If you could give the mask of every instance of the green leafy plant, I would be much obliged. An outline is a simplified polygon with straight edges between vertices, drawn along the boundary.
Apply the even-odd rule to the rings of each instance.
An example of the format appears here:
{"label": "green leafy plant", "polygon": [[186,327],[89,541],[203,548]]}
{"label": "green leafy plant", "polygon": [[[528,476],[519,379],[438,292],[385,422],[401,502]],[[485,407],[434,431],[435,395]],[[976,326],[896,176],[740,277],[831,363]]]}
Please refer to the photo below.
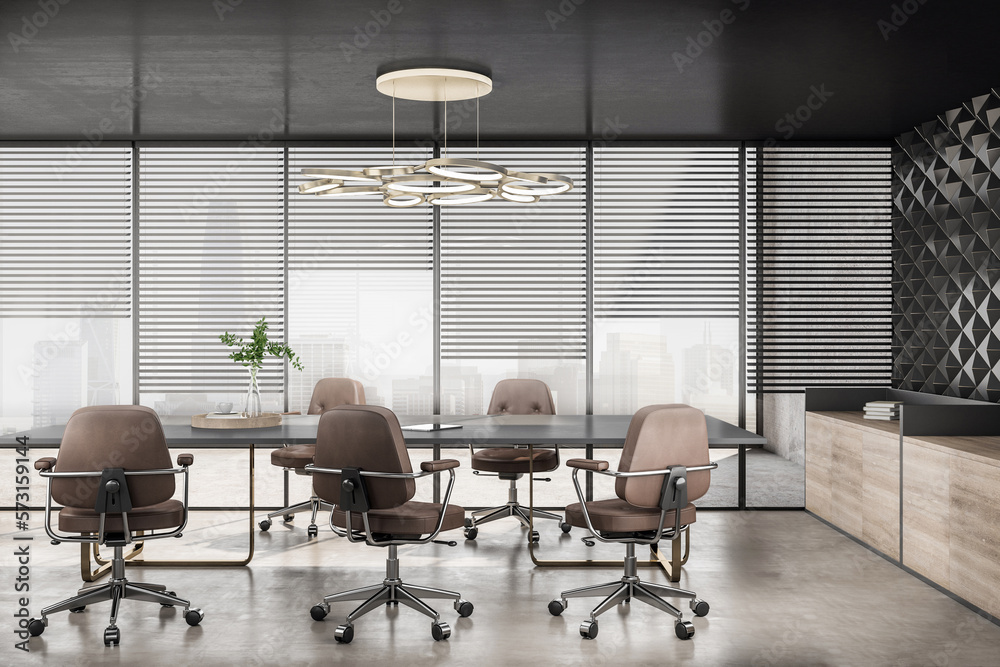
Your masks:
{"label": "green leafy plant", "polygon": [[269,341],[267,336],[268,324],[263,316],[256,324],[250,341],[246,341],[242,338],[228,332],[222,334],[218,337],[227,347],[239,347],[229,354],[229,358],[234,360],[249,368],[253,375],[262,368],[265,356],[269,355],[281,358],[287,358],[294,368],[301,371],[303,367],[297,356],[287,344]]}

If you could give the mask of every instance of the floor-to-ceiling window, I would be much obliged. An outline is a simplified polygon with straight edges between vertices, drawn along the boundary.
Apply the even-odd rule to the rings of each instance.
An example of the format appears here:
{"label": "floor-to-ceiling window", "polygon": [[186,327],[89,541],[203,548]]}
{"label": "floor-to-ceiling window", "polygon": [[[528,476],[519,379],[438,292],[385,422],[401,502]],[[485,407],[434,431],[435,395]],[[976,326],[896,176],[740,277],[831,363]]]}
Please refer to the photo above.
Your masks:
{"label": "floor-to-ceiling window", "polygon": [[[399,414],[431,414],[434,410],[434,384],[433,213],[429,206],[397,209],[383,205],[381,196],[333,198],[300,195],[296,189],[303,168],[352,168],[393,163],[391,149],[337,147],[323,148],[293,147],[289,149],[288,342],[301,357],[304,371],[289,370],[289,409],[306,411],[314,383],[324,377],[348,376],[363,382],[368,404],[387,406]],[[432,156],[427,148],[409,148],[405,159],[423,162]]]}
{"label": "floor-to-ceiling window", "polygon": [[[283,148],[275,147],[152,146],[138,147],[137,209],[138,213],[137,282],[137,402],[153,407],[162,415],[188,415],[212,411],[217,402],[233,402],[238,408],[248,385],[248,371],[227,357],[231,351],[220,342],[219,335],[227,331],[247,338],[259,318],[265,318],[271,335],[281,341],[284,337],[284,207]],[[283,406],[283,364],[271,358],[258,375],[265,411],[280,411]]]}
{"label": "floor-to-ceiling window", "polygon": [[131,290],[132,262],[132,155],[130,146],[73,147],[0,145],[0,433],[65,422],[72,412],[85,404],[131,402],[132,383]]}
{"label": "floor-to-ceiling window", "polygon": [[[533,205],[494,201],[467,206],[389,209],[378,198],[313,197],[297,193],[303,167],[361,167],[401,160],[418,165],[444,148],[411,146],[398,153],[368,145],[126,144],[89,149],[5,144],[0,149],[0,428],[8,431],[59,422],[83,404],[139,401],[178,421],[227,401],[240,405],[248,377],[217,338],[225,330],[247,336],[257,318],[267,317],[273,337],[288,341],[306,366],[301,372],[271,359],[261,376],[265,410],[304,410],[316,379],[342,374],[362,380],[369,402],[406,414],[483,414],[496,381],[508,377],[535,377],[550,384],[560,413],[630,413],[649,403],[686,402],[724,420],[764,430],[774,456],[801,468],[802,437],[794,404],[805,384],[888,383],[891,237],[888,149],[884,146],[760,147],[733,142],[602,142],[450,148],[448,155],[496,161],[513,169],[567,174],[577,187]],[[762,459],[750,457],[750,506],[800,506],[801,485]],[[735,506],[735,473],[718,473],[710,504]],[[715,450],[731,468],[735,452]]]}

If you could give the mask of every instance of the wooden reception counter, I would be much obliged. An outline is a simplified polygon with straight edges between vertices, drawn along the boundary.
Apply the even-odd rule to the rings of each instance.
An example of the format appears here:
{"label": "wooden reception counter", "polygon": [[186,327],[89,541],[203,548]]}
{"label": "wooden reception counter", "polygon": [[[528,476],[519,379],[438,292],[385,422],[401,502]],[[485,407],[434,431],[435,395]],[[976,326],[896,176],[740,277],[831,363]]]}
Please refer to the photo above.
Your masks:
{"label": "wooden reception counter", "polygon": [[[995,618],[1000,617],[1000,405],[891,389],[862,388],[825,388],[806,391],[806,510],[961,600]],[[900,421],[864,420],[861,409],[869,400],[903,400]]]}

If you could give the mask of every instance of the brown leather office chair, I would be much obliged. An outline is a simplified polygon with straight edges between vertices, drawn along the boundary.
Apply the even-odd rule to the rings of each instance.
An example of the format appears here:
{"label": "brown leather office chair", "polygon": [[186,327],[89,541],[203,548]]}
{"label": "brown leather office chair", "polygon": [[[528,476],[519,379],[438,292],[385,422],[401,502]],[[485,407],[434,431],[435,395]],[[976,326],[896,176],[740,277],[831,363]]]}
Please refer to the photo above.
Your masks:
{"label": "brown leather office chair", "polygon": [[[421,463],[421,472],[413,474],[400,425],[392,411],[384,407],[344,405],[324,412],[320,419],[314,464],[306,468],[312,474],[315,494],[338,507],[331,515],[331,524],[346,529],[349,541],[388,548],[385,578],[381,584],[329,595],[310,609],[313,620],[323,620],[330,611],[330,604],[337,601],[364,600],[334,632],[337,643],[350,643],[354,635],[353,623],[358,618],[382,605],[402,603],[432,618],[432,635],[435,640],[447,639],[452,631],[438,613],[417,596],[453,599],[455,609],[463,618],[471,615],[474,607],[457,592],[404,584],[399,576],[398,545],[426,543],[433,540],[440,531],[462,528],[465,509],[448,503],[454,485],[456,460],[440,460]],[[448,471],[449,481],[443,503],[414,502],[415,479]]]}
{"label": "brown leather office chair", "polygon": [[[121,599],[159,603],[165,607],[183,606],[187,623],[196,627],[203,618],[203,613],[162,585],[130,582],[125,578],[123,548],[137,539],[142,541],[170,537],[180,537],[188,518],[188,467],[194,462],[191,454],[178,454],[176,468],[172,467],[159,418],[153,410],[142,406],[93,406],[79,409],[68,420],[56,459],[49,456],[35,461],[35,467],[48,481],[45,522],[46,534],[58,542],[94,543],[113,547],[111,578],[107,583],[82,589],[73,597],[42,609],[39,619],[29,619],[28,630],[32,636],[40,636],[48,624],[48,616],[61,611],[83,612],[87,605],[108,600],[112,602],[110,624],[104,631],[104,644],[119,645],[120,633],[116,623]],[[174,499],[176,473],[184,476],[183,501]],[[63,506],[58,513],[58,531],[52,527],[52,500]]]}
{"label": "brown leather office chair", "polygon": [[[474,511],[465,522],[465,537],[470,540],[477,538],[479,525],[507,517],[516,517],[525,528],[529,526],[528,509],[518,503],[516,481],[530,470],[527,446],[487,448],[475,451],[470,442],[471,466],[476,474],[496,474],[501,480],[509,480],[508,501],[505,505]],[[555,407],[551,392],[543,381],[532,379],[507,379],[499,381],[493,391],[488,410],[488,415],[555,415]],[[533,471],[537,473],[555,470],[559,465],[558,449],[548,449],[534,448],[533,453]],[[559,515],[536,509],[533,517],[557,520],[565,533],[572,529]],[[532,536],[533,541],[538,542],[538,535],[536,531]]]}
{"label": "brown leather office chair", "polygon": [[[690,591],[640,581],[637,575],[635,544],[656,544],[662,539],[677,540],[685,528],[696,521],[696,508],[691,502],[703,496],[709,488],[711,471],[717,466],[710,461],[705,417],[702,412],[687,405],[649,405],[637,411],[631,419],[617,472],[610,471],[607,461],[572,459],[565,464],[573,469],[573,480],[580,502],[566,506],[566,518],[573,525],[589,529],[598,541],[625,543],[624,576],[618,581],[564,591],[559,598],[549,603],[549,612],[558,617],[566,608],[568,598],[598,596],[605,598],[581,625],[580,634],[590,640],[598,636],[597,616],[620,603],[635,598],[675,616],[675,634],[683,640],[694,635],[694,624],[684,620],[681,612],[659,596],[688,598],[694,615],[705,616],[710,606]],[[598,501],[586,501],[578,479],[580,469],[615,478],[616,498]]]}
{"label": "brown leather office chair", "polygon": [[[346,378],[323,378],[315,385],[308,409],[306,414],[320,414],[326,410],[342,405],[365,405],[364,389],[360,382]],[[291,522],[297,512],[311,511],[311,520],[308,530],[309,538],[317,536],[318,532],[316,521],[317,514],[320,509],[333,510],[332,505],[322,502],[314,493],[309,500],[288,506],[270,513],[258,524],[261,530],[266,531],[270,528],[274,517],[283,516],[286,523]],[[271,456],[272,465],[282,467],[286,472],[291,471],[301,475],[306,465],[312,463],[316,444],[305,445],[289,445],[273,450]]]}

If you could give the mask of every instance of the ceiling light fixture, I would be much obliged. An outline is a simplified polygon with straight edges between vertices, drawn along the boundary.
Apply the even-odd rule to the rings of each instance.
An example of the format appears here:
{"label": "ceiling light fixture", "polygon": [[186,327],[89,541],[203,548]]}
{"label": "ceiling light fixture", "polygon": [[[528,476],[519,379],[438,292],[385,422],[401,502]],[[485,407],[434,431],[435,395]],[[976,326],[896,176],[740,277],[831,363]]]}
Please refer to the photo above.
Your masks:
{"label": "ceiling light fixture", "polygon": [[[302,175],[316,179],[299,185],[299,193],[328,197],[381,196],[387,206],[401,208],[416,206],[425,203],[442,206],[469,204],[497,199],[520,203],[536,203],[543,197],[570,191],[574,185],[572,179],[559,174],[518,172],[493,163],[479,160],[479,98],[492,91],[492,79],[482,74],[465,70],[430,68],[394,70],[378,77],[376,83],[377,91],[392,97],[392,165],[351,170],[347,169],[310,168],[302,169]],[[444,138],[442,156],[418,165],[396,165],[395,160],[395,98],[422,101],[444,101]],[[451,158],[447,156],[448,101],[476,99],[476,159]]]}

